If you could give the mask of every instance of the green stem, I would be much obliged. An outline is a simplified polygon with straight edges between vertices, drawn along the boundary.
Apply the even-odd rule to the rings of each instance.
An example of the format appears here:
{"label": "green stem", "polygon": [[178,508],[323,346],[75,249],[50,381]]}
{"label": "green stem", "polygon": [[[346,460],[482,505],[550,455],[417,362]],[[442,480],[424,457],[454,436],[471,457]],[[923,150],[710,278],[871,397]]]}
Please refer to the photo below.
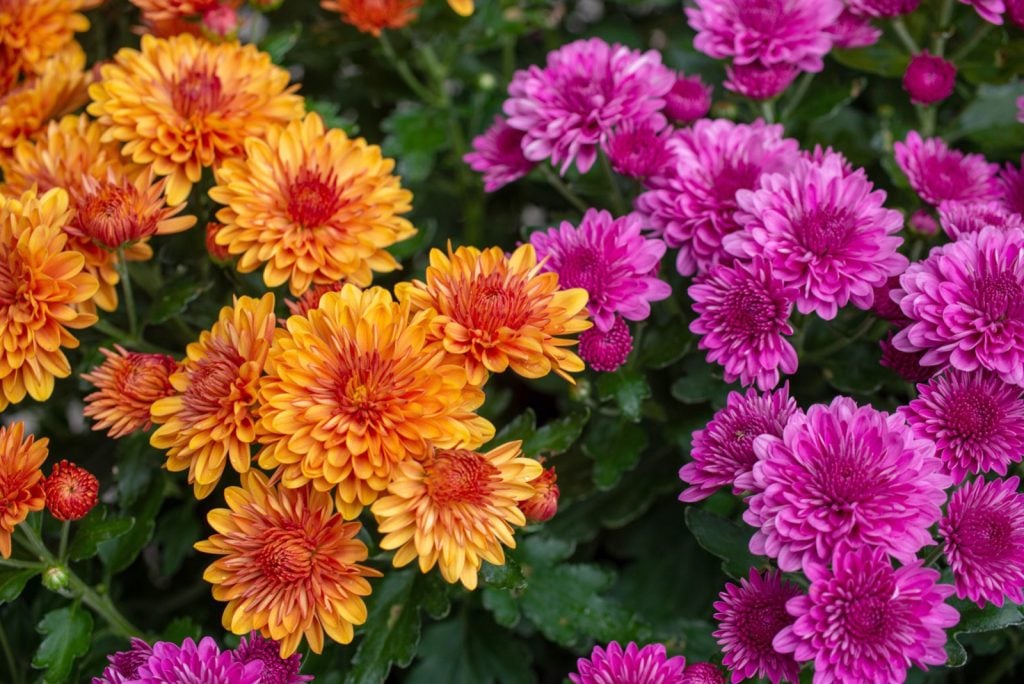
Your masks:
{"label": "green stem", "polygon": [[624,216],[627,212],[627,207],[616,177],[607,155],[601,150],[599,154],[601,161],[602,170],[610,187],[612,195],[612,205],[617,216]]}
{"label": "green stem", "polygon": [[766,123],[772,124],[776,121],[774,102],[770,100],[765,100],[760,103],[760,107],[762,115]]}
{"label": "green stem", "polygon": [[920,52],[920,48],[910,33],[902,17],[895,17],[891,24],[896,35],[911,54],[915,55]]}
{"label": "green stem", "polygon": [[65,520],[62,524],[58,555],[59,562],[62,564],[66,563],[70,526],[70,520]]}
{"label": "green stem", "polygon": [[23,561],[15,559],[0,559],[0,567],[6,567],[22,569],[34,569],[41,570],[45,567],[42,563],[31,561]]}
{"label": "green stem", "polygon": [[954,53],[951,59],[954,63],[961,61],[973,51],[988,34],[992,29],[994,25],[984,21],[975,31],[964,45]]}
{"label": "green stem", "polygon": [[809,89],[810,85],[816,75],[810,71],[802,75],[798,83],[796,88],[791,95],[781,113],[780,118],[782,122],[787,122],[792,116],[798,106],[802,101]]}
{"label": "green stem", "polygon": [[874,316],[869,314],[851,334],[847,335],[839,332],[842,338],[820,350],[815,350],[813,356],[819,359],[825,358],[845,348],[858,340],[872,330],[877,322]]}
{"label": "green stem", "polygon": [[17,666],[17,662],[15,658],[4,628],[2,622],[0,622],[0,647],[2,647],[11,677],[12,684],[20,684],[24,681],[22,673]]}
{"label": "green stem", "polygon": [[380,35],[380,44],[386,57],[409,88],[423,101],[429,104],[437,105],[434,94],[415,76],[407,62],[398,55],[391,44],[386,31],[382,31]]}
{"label": "green stem", "polygon": [[936,126],[937,110],[938,104],[928,105],[929,106],[919,105],[915,105],[921,126],[921,135],[926,138],[934,135]]}
{"label": "green stem", "polygon": [[92,326],[98,331],[114,339],[119,343],[129,347],[135,350],[152,353],[162,353],[172,355],[176,354],[172,350],[150,343],[140,338],[132,337],[130,333],[104,319],[100,319]]}
{"label": "green stem", "polygon": [[924,563],[924,567],[932,567],[943,555],[943,550],[942,546],[939,546],[930,553],[925,559]]}
{"label": "green stem", "polygon": [[954,0],[943,0],[943,4],[940,10],[939,19],[940,32],[933,38],[933,53],[941,58],[944,54],[946,43],[951,33],[951,24],[954,7],[953,6]]}
{"label": "green stem", "polygon": [[118,249],[117,263],[117,267],[123,291],[127,316],[129,324],[129,334],[132,339],[138,339],[139,325],[131,280],[123,247]]}
{"label": "green stem", "polygon": [[538,167],[550,185],[567,201],[578,210],[585,213],[589,206],[577,195],[571,189],[547,164],[542,163]]}

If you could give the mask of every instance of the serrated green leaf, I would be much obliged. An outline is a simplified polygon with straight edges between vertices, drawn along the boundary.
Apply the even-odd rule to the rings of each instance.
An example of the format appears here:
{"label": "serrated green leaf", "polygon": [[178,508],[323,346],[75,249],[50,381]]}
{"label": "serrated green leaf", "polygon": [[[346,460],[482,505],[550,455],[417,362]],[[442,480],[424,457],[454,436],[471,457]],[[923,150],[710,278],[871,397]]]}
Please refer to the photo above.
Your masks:
{"label": "serrated green leaf", "polygon": [[13,601],[20,595],[28,581],[41,573],[41,568],[8,568],[4,567],[0,569],[0,604]]}
{"label": "serrated green leaf", "polygon": [[134,519],[130,517],[111,516],[106,506],[97,506],[88,515],[76,524],[76,531],[68,551],[71,560],[82,560],[96,555],[98,545],[102,542],[116,538],[128,532],[134,524]]}
{"label": "serrated green leaf", "polygon": [[348,684],[376,684],[385,681],[393,666],[407,667],[415,656],[420,637],[421,622],[419,596],[416,591],[420,574],[414,569],[390,572],[376,585],[368,603],[368,615],[365,632],[352,661],[353,668],[345,679]]}
{"label": "serrated green leaf", "polygon": [[590,416],[589,408],[576,411],[569,415],[552,421],[537,429],[524,440],[522,451],[529,456],[535,456],[540,454],[555,455],[566,452],[577,441]]}
{"label": "serrated green leaf", "polygon": [[202,637],[202,627],[196,623],[191,617],[181,617],[175,619],[165,627],[161,635],[163,640],[175,643],[180,643],[187,638],[192,638],[197,641]]}
{"label": "serrated green leaf", "polygon": [[173,575],[180,567],[185,558],[194,555],[193,543],[200,535],[200,528],[194,510],[196,501],[191,496],[179,505],[160,517],[153,540],[159,549],[161,558],[161,573],[166,577]]}
{"label": "serrated green leaf", "polygon": [[688,327],[688,321],[682,316],[674,316],[663,326],[654,327],[650,325],[645,329],[637,362],[643,367],[651,369],[661,369],[667,367],[682,358],[691,348],[694,338]]}
{"label": "serrated green leaf", "polygon": [[724,405],[726,396],[730,390],[730,386],[725,384],[721,375],[721,369],[714,365],[706,362],[702,355],[688,357],[684,364],[684,374],[673,383],[670,390],[672,397],[685,404],[700,404],[706,402],[711,402],[717,406]]}
{"label": "serrated green leaf", "polygon": [[485,561],[482,565],[480,575],[481,582],[487,586],[499,589],[519,590],[525,586],[525,580],[518,562],[512,556],[506,556],[506,563],[497,566]]}
{"label": "serrated green leaf", "polygon": [[604,419],[592,422],[582,444],[583,452],[595,461],[594,472],[594,482],[601,490],[608,490],[615,486],[624,474],[633,468],[648,445],[647,431],[641,426],[633,423]]}
{"label": "serrated green leaf", "polygon": [[420,658],[406,681],[410,684],[528,684],[535,681],[530,667],[531,657],[529,649],[512,635],[499,628],[486,614],[478,610],[464,612],[457,618],[425,628],[420,650]]}
{"label": "serrated green leaf", "polygon": [[210,289],[213,283],[189,281],[174,283],[165,288],[157,301],[149,308],[146,320],[147,324],[158,325],[182,314],[188,309],[189,305]]}
{"label": "serrated green leaf", "polygon": [[47,613],[37,627],[37,631],[45,636],[32,661],[32,666],[37,669],[46,669],[42,680],[48,684],[61,684],[71,681],[70,676],[75,659],[88,652],[93,624],[92,615],[80,604],[75,603],[69,606]]}
{"label": "serrated green leaf", "polygon": [[893,78],[903,76],[909,61],[908,55],[897,46],[885,40],[881,40],[873,45],[864,48],[849,50],[837,49],[831,51],[830,55],[839,63],[857,70]]}
{"label": "serrated green leaf", "polygon": [[536,417],[532,409],[528,409],[508,422],[497,431],[495,438],[491,441],[490,445],[498,445],[516,440],[525,440],[531,436],[536,430]]}
{"label": "serrated green leaf", "polygon": [[1024,127],[1017,120],[1017,99],[1024,95],[1024,83],[1017,81],[1001,85],[983,85],[979,87],[977,94],[964,109],[956,121],[955,136],[966,136],[986,150],[1004,155],[1011,150],[1019,150],[1024,144]]}
{"label": "serrated green leaf", "polygon": [[135,559],[152,537],[155,527],[155,517],[163,502],[164,481],[158,477],[150,486],[146,494],[133,512],[135,523],[130,530],[118,537],[100,543],[98,547],[98,555],[110,573],[115,574],[127,568]]}
{"label": "serrated green leaf", "polygon": [[632,422],[637,422],[641,419],[643,402],[651,396],[651,390],[645,375],[636,369],[625,368],[616,372],[603,374],[598,378],[597,385],[599,397],[603,400],[613,400],[623,415]]}
{"label": "serrated green leaf", "polygon": [[118,460],[115,471],[118,493],[118,501],[121,506],[130,508],[150,485],[162,461],[161,455],[149,443],[147,434],[139,432],[118,440],[117,447]]}
{"label": "serrated green leaf", "polygon": [[1024,624],[1024,614],[1018,605],[1008,602],[1002,606],[988,605],[984,608],[979,608],[973,603],[964,600],[952,599],[947,601],[960,612],[960,622],[947,632],[948,636],[946,647],[948,658],[946,665],[950,667],[961,667],[967,663],[967,653],[960,641],[959,637],[963,635],[997,631],[1005,628]]}
{"label": "serrated green leaf", "polygon": [[754,530],[711,512],[690,505],[685,512],[686,524],[702,548],[723,560],[722,568],[726,573],[735,578],[745,577],[750,569],[765,565],[766,560],[749,552],[749,542]]}

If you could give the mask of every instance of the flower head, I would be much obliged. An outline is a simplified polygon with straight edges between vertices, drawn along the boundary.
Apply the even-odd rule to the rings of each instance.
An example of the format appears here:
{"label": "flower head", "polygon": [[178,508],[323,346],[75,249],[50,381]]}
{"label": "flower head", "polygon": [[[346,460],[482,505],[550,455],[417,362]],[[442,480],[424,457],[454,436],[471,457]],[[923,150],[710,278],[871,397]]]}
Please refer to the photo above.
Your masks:
{"label": "flower head", "polygon": [[231,651],[221,651],[212,637],[204,637],[197,645],[192,638],[186,638],[181,645],[161,641],[153,645],[151,654],[147,661],[138,668],[137,675],[139,684],[177,684],[181,682],[193,682],[225,684],[247,684],[257,681],[260,665],[256,663],[240,663],[235,660]]}
{"label": "flower head", "polygon": [[706,116],[712,106],[712,87],[704,83],[699,75],[688,76],[679,72],[671,89],[665,96],[665,114],[674,121],[685,124],[691,123]]}
{"label": "flower head", "polygon": [[580,333],[578,352],[580,357],[591,369],[601,372],[613,372],[625,364],[633,348],[633,338],[627,325],[622,318],[616,318],[611,328],[605,332],[595,326]]}
{"label": "flower head", "polygon": [[525,133],[509,126],[505,118],[499,115],[495,117],[494,122],[490,128],[482,134],[474,138],[472,144],[473,150],[462,158],[473,170],[482,173],[486,192],[494,192],[508,184],[525,176],[533,169],[537,163],[526,158],[523,151],[523,141]]}
{"label": "flower head", "polygon": [[[907,222],[909,230],[914,234],[929,237],[936,235],[939,231],[939,223],[929,210],[925,209],[918,209],[911,214]],[[950,203],[959,205],[961,203]]]}
{"label": "flower head", "polygon": [[87,470],[65,459],[54,465],[50,475],[43,484],[47,508],[54,518],[61,521],[81,520],[97,503],[99,484],[97,478]]}
{"label": "flower head", "polygon": [[944,141],[938,138],[922,139],[917,131],[911,131],[904,142],[895,142],[894,147],[896,162],[907,176],[914,191],[925,201],[935,206],[946,200],[965,201],[983,201],[999,199],[1000,192],[996,179],[998,165],[988,163],[980,154],[966,154],[948,147]]}
{"label": "flower head", "polygon": [[204,232],[204,240],[207,251],[212,261],[220,265],[225,265],[231,262],[233,258],[226,247],[217,243],[216,238],[217,234],[223,229],[223,225],[215,221],[207,222]]}
{"label": "flower head", "polygon": [[965,233],[975,233],[987,226],[993,226],[1003,229],[1017,228],[1024,229],[1024,217],[1005,208],[1003,204],[995,201],[973,202],[943,201],[939,207],[939,214],[942,227],[948,236],[954,239]]}
{"label": "flower head", "polygon": [[93,384],[98,390],[86,396],[84,414],[96,420],[92,430],[107,430],[110,438],[119,438],[139,430],[148,430],[151,425],[150,408],[155,401],[176,394],[169,377],[178,370],[178,362],[168,355],[129,352],[119,345],[114,346],[115,351],[100,349],[106,360],[88,373],[82,375],[83,379]]}
{"label": "flower head", "polygon": [[43,63],[72,44],[75,33],[86,31],[89,27],[89,22],[80,12],[95,3],[90,0],[35,0],[27,1],[16,0],[3,3],[4,20],[0,26],[0,53],[5,59],[0,65],[0,92],[4,91],[11,81],[16,80],[19,73],[31,74],[41,72]]}
{"label": "flower head", "polygon": [[653,684],[682,684],[686,662],[683,656],[668,657],[665,648],[662,644],[649,644],[640,648],[635,642],[629,642],[624,650],[618,642],[612,641],[605,647],[595,646],[589,658],[580,658],[577,662],[577,671],[568,675],[572,684],[598,684],[631,682]]}
{"label": "flower head", "polygon": [[249,634],[248,638],[242,637],[239,645],[234,652],[234,656],[237,661],[243,663],[259,662],[263,666],[258,678],[258,684],[301,684],[314,680],[313,676],[298,674],[301,667],[301,655],[296,653],[286,658],[281,658],[279,644],[272,640],[264,637],[258,632],[253,631]]}
{"label": "flower head", "polygon": [[204,578],[213,585],[214,599],[227,602],[222,626],[236,634],[246,634],[254,630],[280,643],[279,656],[288,659],[297,649],[304,636],[314,653],[321,653],[325,635],[340,643],[349,643],[353,637],[353,625],[363,624],[367,615],[363,598],[371,593],[367,577],[379,577],[381,573],[360,564],[369,554],[363,542],[355,538],[361,528],[358,522],[347,523],[334,510],[330,495],[307,486],[296,488],[269,485],[266,475],[254,470],[241,475],[241,487],[230,487],[224,492],[228,508],[211,510],[207,519],[217,533],[194,545],[198,551],[221,556],[207,568]]}
{"label": "flower head", "polygon": [[[998,200],[1009,212],[1024,216],[1024,170],[1019,166],[1009,163],[998,173],[997,181],[1000,191]],[[1024,165],[1024,156],[1022,156],[1022,165]]]}
{"label": "flower head", "polygon": [[24,436],[24,423],[15,422],[8,426],[0,425],[0,555],[5,559],[11,556],[11,535],[17,525],[24,521],[30,512],[42,510],[45,504],[44,477],[41,467],[48,455],[48,438],[38,440],[32,435]]}
{"label": "flower head", "polygon": [[905,72],[903,79],[903,88],[910,94],[911,100],[914,104],[929,105],[944,100],[952,94],[955,84],[957,70],[955,65],[939,56],[932,55],[927,50],[913,56]]}
{"label": "flower head", "polygon": [[916,383],[928,381],[937,372],[937,368],[922,365],[921,361],[924,355],[924,351],[912,352],[905,352],[897,349],[893,343],[894,333],[890,331],[886,338],[879,341],[881,352],[880,365],[890,369],[906,381]]}
{"label": "flower head", "polygon": [[92,679],[92,684],[129,684],[138,681],[138,670],[148,661],[152,654],[152,648],[148,643],[137,637],[132,637],[130,641],[130,647],[128,651],[117,652],[107,656],[109,664],[100,677]]}
{"label": "flower head", "polygon": [[339,13],[343,21],[355,27],[360,31],[378,37],[382,30],[402,28],[416,19],[422,0],[321,0],[320,5],[325,9]]}
{"label": "flower head", "polygon": [[873,25],[868,17],[851,10],[847,0],[847,6],[837,20],[835,25],[831,27],[830,32],[835,48],[853,49],[871,46],[878,42],[882,35],[882,31]]}
{"label": "flower head", "polygon": [[683,677],[679,684],[725,684],[726,678],[725,673],[717,666],[711,663],[705,662],[691,663],[687,665],[683,673]]}
{"label": "flower head", "polygon": [[[540,523],[551,519],[557,512],[560,493],[560,489],[557,483],[557,474],[554,466],[544,469],[540,475],[529,482],[534,491],[533,495],[528,499],[518,502],[518,507],[524,514],[528,523]],[[538,461],[543,464],[544,460],[542,456]]]}
{"label": "flower head", "polygon": [[1005,11],[1006,7],[1003,0],[960,0],[961,3],[973,6],[977,13],[986,21],[992,24],[1003,25],[1003,19],[1002,15]]}
{"label": "flower head", "polygon": [[787,89],[800,73],[797,67],[788,63],[779,63],[768,65],[757,61],[745,64],[734,64],[727,66],[727,79],[723,85],[727,89],[749,98],[757,100],[766,100],[775,98]]}
{"label": "flower head", "polygon": [[372,510],[383,538],[380,543],[381,549],[396,550],[393,560],[394,567],[402,567],[417,559],[420,571],[426,573],[437,564],[447,583],[461,582],[469,591],[476,588],[482,561],[501,566],[505,561],[502,544],[514,549],[513,526],[525,526],[526,519],[518,504],[534,496],[535,490],[531,482],[542,475],[543,468],[537,461],[521,456],[521,442],[510,442],[484,453],[461,449],[435,449],[419,460],[407,459],[399,464],[385,494],[372,505]]}
{"label": "flower head", "polygon": [[659,174],[670,163],[671,157],[666,146],[666,134],[670,129],[665,129],[660,133],[647,125],[638,127],[625,123],[606,140],[604,150],[614,171],[630,178],[643,179]]}
{"label": "flower head", "polygon": [[892,18],[913,12],[920,4],[922,0],[846,0],[851,10],[866,16],[880,18]]}

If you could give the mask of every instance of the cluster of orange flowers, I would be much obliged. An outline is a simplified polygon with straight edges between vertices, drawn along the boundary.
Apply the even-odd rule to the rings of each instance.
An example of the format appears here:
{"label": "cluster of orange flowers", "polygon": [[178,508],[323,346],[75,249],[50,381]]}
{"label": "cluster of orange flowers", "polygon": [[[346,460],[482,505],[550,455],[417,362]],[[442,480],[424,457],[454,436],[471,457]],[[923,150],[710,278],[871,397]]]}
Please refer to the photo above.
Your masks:
{"label": "cluster of orange flowers", "polygon": [[[362,32],[377,36],[385,29],[400,29],[416,19],[423,0],[321,0],[320,4],[325,9],[339,13],[343,21],[353,26]],[[461,16],[470,16],[474,10],[474,0],[447,0],[451,9]]]}

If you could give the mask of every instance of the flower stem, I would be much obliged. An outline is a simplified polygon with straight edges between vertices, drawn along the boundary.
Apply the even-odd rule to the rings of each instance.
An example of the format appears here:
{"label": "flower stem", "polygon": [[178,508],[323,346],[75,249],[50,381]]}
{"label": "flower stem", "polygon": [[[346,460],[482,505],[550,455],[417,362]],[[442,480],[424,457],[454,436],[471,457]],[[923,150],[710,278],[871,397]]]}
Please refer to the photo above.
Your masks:
{"label": "flower stem", "polygon": [[12,684],[21,684],[24,680],[22,673],[17,666],[17,662],[15,658],[2,622],[0,622],[0,642],[7,664],[10,675]]}
{"label": "flower stem", "polygon": [[920,52],[920,48],[910,33],[902,17],[897,17],[893,19],[891,24],[896,35],[900,40],[904,46],[913,56]]}
{"label": "flower stem", "polygon": [[[873,315],[868,314],[865,318],[853,332],[847,335],[837,330],[836,331],[841,337],[839,340],[821,349],[815,351],[813,355],[817,358],[823,359],[845,348],[860,339],[874,328],[877,321]],[[828,326],[832,329],[835,330],[832,326]]]}
{"label": "flower stem", "polygon": [[391,44],[386,31],[382,31],[380,35],[380,44],[386,57],[406,84],[420,99],[429,104],[437,105],[435,96],[413,73],[407,62],[398,55]]}
{"label": "flower stem", "polygon": [[937,111],[938,103],[931,105],[915,105],[918,115],[921,127],[921,135],[926,138],[934,135],[936,125]]}
{"label": "flower stem", "polygon": [[810,71],[802,75],[798,83],[796,88],[791,95],[781,113],[780,118],[781,122],[787,122],[795,112],[798,106],[802,101],[809,89],[810,85],[816,75]]}
{"label": "flower stem", "polygon": [[607,155],[602,149],[599,154],[601,161],[601,166],[612,193],[612,205],[617,216],[624,216],[627,212],[627,208],[625,200],[618,184],[616,175],[613,170]]}
{"label": "flower stem", "polygon": [[62,524],[60,541],[59,546],[58,558],[61,564],[65,563],[67,559],[68,544],[70,528],[70,520],[65,520]]}
{"label": "flower stem", "polygon": [[23,561],[15,559],[4,559],[0,558],[0,567],[7,567],[21,569],[36,569],[41,570],[45,567],[42,563],[31,561]]}
{"label": "flower stem", "polygon": [[129,334],[132,339],[138,339],[139,324],[137,316],[133,290],[127,264],[125,253],[123,247],[118,249],[117,266],[124,295],[125,304],[129,325]]}
{"label": "flower stem", "polygon": [[955,63],[961,61],[966,57],[976,48],[992,29],[994,26],[986,21],[981,24],[970,37],[966,43],[952,55],[951,60]]}
{"label": "flower stem", "polygon": [[587,204],[547,165],[542,163],[538,166],[548,182],[564,199],[581,212],[585,212],[588,208]]}
{"label": "flower stem", "polygon": [[951,34],[951,24],[953,13],[953,0],[943,0],[943,4],[940,10],[939,21],[940,31],[933,40],[933,53],[937,56],[942,57],[944,53],[946,42]]}
{"label": "flower stem", "polygon": [[931,552],[926,558],[923,564],[923,567],[932,567],[943,555],[943,548],[939,546]]}
{"label": "flower stem", "polygon": [[770,100],[765,100],[760,103],[760,107],[762,115],[766,123],[772,124],[776,121],[774,102]]}

